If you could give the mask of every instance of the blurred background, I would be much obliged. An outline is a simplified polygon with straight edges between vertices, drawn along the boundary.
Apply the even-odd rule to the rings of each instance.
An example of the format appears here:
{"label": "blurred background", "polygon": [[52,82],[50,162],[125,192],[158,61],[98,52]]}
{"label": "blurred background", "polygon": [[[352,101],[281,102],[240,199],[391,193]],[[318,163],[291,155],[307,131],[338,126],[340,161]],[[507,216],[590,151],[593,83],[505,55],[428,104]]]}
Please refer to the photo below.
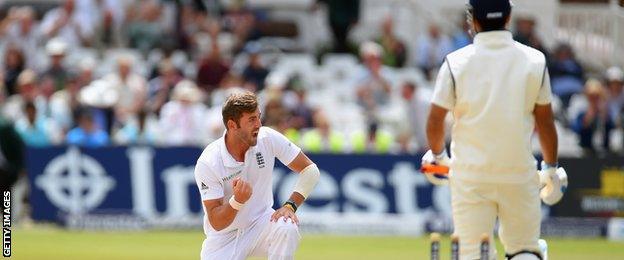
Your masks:
{"label": "blurred background", "polygon": [[[419,171],[421,154],[427,150],[425,124],[434,80],[445,55],[471,43],[463,0],[18,0],[0,0],[0,165],[3,188],[12,188],[13,258],[20,259],[56,258],[61,259],[197,259],[202,241],[202,209],[193,176],[194,164],[204,146],[224,134],[220,108],[228,94],[248,89],[259,95],[264,124],[281,132],[307,152],[323,172],[318,186],[300,212],[304,237],[298,258],[305,259],[426,259],[428,232],[452,232],[449,188],[431,186]],[[552,240],[551,259],[586,259],[590,257],[624,257],[624,71],[624,0],[519,0],[514,2],[510,27],[515,39],[545,53],[553,91],[561,163],[568,171],[570,184],[566,197],[554,207],[543,206],[543,235]],[[287,199],[297,178],[282,165],[276,167],[273,181],[276,206]],[[539,155],[537,139],[532,146]]]}

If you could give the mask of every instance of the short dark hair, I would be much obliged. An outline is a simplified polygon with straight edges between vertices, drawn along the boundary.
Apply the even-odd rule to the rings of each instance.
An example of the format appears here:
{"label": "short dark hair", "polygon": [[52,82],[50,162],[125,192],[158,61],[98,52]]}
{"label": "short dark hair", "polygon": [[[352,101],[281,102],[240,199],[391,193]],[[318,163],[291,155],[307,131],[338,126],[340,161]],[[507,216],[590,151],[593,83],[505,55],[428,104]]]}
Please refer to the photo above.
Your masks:
{"label": "short dark hair", "polygon": [[508,18],[510,17],[508,16],[503,16],[503,17],[495,19],[475,19],[479,24],[481,27],[481,31],[484,32],[488,31],[505,30],[505,26]]}
{"label": "short dark hair", "polygon": [[92,109],[88,107],[82,106],[84,107],[80,107],[75,110],[75,121],[78,122],[83,119],[90,120],[88,121],[93,121],[93,117],[94,115]]}
{"label": "short dark hair", "polygon": [[227,99],[222,109],[222,115],[224,124],[227,130],[227,121],[232,120],[240,127],[240,120],[244,112],[245,113],[253,113],[258,107],[258,103],[256,95],[254,93],[247,91],[244,92],[231,94]]}

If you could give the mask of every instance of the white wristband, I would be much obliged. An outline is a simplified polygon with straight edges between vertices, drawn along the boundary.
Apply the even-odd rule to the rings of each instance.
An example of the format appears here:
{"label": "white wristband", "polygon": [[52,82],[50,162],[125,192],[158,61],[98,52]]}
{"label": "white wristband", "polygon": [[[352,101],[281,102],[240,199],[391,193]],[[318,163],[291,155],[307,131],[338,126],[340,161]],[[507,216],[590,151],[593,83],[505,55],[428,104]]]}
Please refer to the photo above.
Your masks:
{"label": "white wristband", "polygon": [[240,203],[237,201],[235,199],[234,195],[232,195],[229,200],[229,203],[231,207],[238,211],[244,206],[244,203]]}

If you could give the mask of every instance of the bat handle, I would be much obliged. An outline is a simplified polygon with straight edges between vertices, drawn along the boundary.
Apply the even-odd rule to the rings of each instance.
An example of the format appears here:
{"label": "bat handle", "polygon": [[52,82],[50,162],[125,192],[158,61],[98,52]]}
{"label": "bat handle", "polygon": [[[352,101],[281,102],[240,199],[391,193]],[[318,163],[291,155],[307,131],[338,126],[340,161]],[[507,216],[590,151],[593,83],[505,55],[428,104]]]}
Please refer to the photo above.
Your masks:
{"label": "bat handle", "polygon": [[432,174],[447,175],[449,172],[450,168],[446,166],[441,165],[429,164],[425,164],[421,166],[421,172],[427,174]]}

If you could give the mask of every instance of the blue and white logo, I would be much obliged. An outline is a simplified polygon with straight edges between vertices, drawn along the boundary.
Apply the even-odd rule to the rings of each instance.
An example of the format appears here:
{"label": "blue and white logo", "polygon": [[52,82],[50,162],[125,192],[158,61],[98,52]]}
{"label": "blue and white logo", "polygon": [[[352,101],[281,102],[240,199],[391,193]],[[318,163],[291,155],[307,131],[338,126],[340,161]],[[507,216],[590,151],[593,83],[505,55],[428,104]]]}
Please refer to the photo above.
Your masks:
{"label": "blue and white logo", "polygon": [[89,156],[80,153],[79,149],[75,147],[70,147],[66,153],[56,157],[49,162],[46,166],[43,175],[37,176],[35,180],[35,185],[44,191],[49,200],[57,207],[69,213],[84,213],[99,206],[106,197],[109,191],[114,188],[115,184],[114,178],[108,176],[105,170],[96,160]]}

